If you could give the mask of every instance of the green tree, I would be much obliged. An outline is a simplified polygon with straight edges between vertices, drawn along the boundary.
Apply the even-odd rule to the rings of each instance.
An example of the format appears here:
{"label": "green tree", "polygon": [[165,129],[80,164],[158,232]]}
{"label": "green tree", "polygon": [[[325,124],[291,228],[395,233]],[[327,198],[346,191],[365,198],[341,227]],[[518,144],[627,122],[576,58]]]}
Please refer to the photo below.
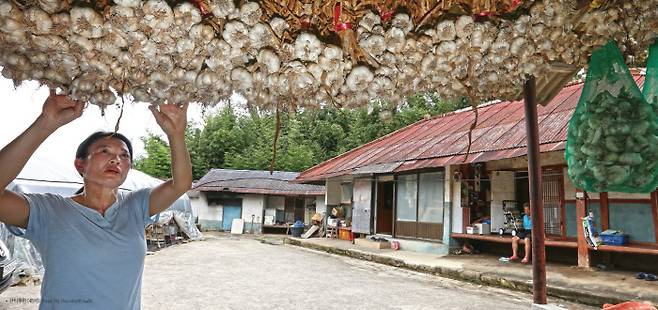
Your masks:
{"label": "green tree", "polygon": [[[385,102],[375,103],[369,108],[364,108],[348,111],[329,106],[319,109],[303,109],[295,114],[280,113],[280,135],[277,143],[276,170],[301,171],[422,119],[453,111],[468,105],[461,101],[452,102],[442,101],[433,93],[422,93],[411,97],[402,105],[392,110]],[[186,140],[192,161],[194,178],[198,179],[213,168],[268,170],[273,156],[272,150],[276,128],[276,115],[272,113],[257,112],[252,109],[251,113],[243,115],[237,114],[229,104],[217,113],[205,117],[201,128],[187,127]],[[149,134],[144,140],[147,145],[147,157],[138,159],[137,167],[141,167],[144,172],[158,176],[169,174],[169,165],[168,150],[164,141]]]}
{"label": "green tree", "polygon": [[140,138],[144,144],[147,155],[137,158],[134,163],[134,167],[138,170],[160,179],[167,179],[171,177],[171,160],[169,146],[162,138],[152,133],[148,133],[147,136]]}

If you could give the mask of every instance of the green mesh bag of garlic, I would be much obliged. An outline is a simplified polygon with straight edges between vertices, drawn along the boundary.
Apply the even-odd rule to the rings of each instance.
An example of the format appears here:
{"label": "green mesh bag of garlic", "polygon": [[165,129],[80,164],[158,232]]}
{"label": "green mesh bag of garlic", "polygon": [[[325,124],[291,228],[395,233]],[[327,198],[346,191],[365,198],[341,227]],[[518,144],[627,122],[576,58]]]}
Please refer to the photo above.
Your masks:
{"label": "green mesh bag of garlic", "polygon": [[656,115],[658,115],[658,38],[656,38],[654,42],[650,47],[646,70],[645,81],[643,87],[643,95],[645,99],[652,107]]}
{"label": "green mesh bag of garlic", "polygon": [[645,100],[629,71],[615,42],[611,42],[592,53],[584,88],[575,111],[569,123],[565,156],[568,164],[568,175],[575,186],[589,192],[608,192],[649,193],[655,190],[658,183],[658,129],[657,118],[652,108]]}

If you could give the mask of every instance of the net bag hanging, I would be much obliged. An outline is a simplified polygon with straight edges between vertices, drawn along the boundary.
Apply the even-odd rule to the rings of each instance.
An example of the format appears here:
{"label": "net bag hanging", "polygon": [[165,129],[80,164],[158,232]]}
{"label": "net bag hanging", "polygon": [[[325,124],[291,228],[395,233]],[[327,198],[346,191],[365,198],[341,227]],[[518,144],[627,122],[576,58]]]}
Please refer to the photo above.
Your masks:
{"label": "net bag hanging", "polygon": [[644,85],[643,88],[643,95],[646,101],[651,105],[653,109],[655,114],[658,115],[658,38],[656,38],[654,42],[649,49],[649,54],[648,58]]}
{"label": "net bag hanging", "polygon": [[569,123],[565,156],[568,164],[568,175],[575,186],[589,192],[608,192],[649,193],[655,190],[658,183],[658,129],[656,115],[651,107],[645,100],[623,60],[623,57],[615,42],[611,42],[598,49],[592,54],[584,87],[576,109]]}

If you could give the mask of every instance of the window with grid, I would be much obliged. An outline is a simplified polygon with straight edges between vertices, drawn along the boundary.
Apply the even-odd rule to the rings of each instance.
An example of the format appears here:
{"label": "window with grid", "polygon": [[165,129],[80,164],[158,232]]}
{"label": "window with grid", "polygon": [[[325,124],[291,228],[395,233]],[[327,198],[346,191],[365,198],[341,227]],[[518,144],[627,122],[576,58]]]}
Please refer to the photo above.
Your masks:
{"label": "window with grid", "polygon": [[561,235],[561,193],[562,179],[561,170],[548,169],[542,171],[543,196],[544,214],[544,225],[546,234],[551,235]]}

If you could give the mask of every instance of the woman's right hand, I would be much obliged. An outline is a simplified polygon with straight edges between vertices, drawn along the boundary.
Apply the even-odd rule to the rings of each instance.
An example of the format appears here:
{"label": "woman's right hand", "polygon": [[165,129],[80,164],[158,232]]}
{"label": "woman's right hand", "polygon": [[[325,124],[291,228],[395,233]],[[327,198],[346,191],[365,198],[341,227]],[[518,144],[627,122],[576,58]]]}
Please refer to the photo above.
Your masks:
{"label": "woman's right hand", "polygon": [[80,101],[74,100],[65,95],[57,95],[53,89],[51,89],[49,97],[45,101],[42,108],[42,112],[39,119],[46,128],[54,130],[76,119],[81,116],[84,109],[84,103]]}

